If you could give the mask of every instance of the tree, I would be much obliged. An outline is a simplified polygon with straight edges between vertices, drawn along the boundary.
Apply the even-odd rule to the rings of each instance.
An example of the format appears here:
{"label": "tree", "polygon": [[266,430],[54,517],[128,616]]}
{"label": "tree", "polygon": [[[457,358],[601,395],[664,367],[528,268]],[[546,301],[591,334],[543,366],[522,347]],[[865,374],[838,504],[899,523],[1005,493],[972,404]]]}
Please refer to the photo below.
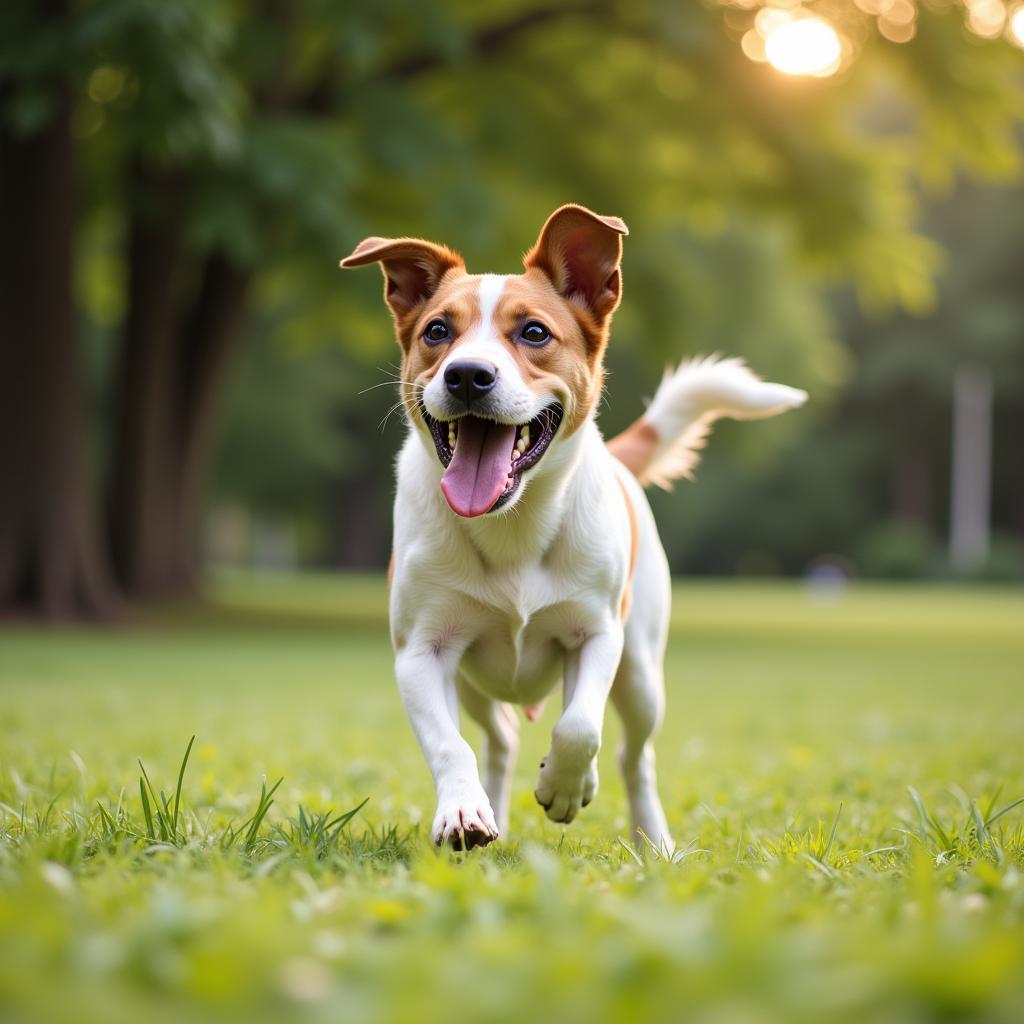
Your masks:
{"label": "tree", "polygon": [[[0,495],[0,607],[28,605],[51,617],[71,615],[81,609],[109,613],[114,605],[102,547],[92,521],[84,429],[80,356],[75,336],[72,278],[75,171],[70,132],[71,84],[63,74],[47,79],[37,112],[25,103],[22,124],[11,118],[0,120],[0,281],[0,308],[6,355],[0,416],[0,463],[4,467]],[[69,16],[64,0],[48,0],[34,17],[32,26],[43,46],[57,40]],[[11,103],[11,83],[0,74],[0,104]]]}

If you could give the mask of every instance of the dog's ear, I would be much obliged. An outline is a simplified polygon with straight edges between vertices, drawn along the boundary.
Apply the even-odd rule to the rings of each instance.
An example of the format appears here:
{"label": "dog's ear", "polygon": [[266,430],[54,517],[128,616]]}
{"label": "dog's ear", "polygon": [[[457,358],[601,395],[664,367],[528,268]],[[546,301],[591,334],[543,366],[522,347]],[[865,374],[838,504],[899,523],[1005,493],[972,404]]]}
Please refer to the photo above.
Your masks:
{"label": "dog's ear", "polygon": [[388,239],[377,237],[370,237],[363,240],[350,255],[340,262],[342,268],[358,267],[377,262],[381,264],[386,279],[385,298],[396,319],[400,320],[432,295],[447,271],[464,266],[462,258],[450,249],[421,239],[411,238]]}
{"label": "dog's ear", "polygon": [[582,206],[571,204],[560,207],[550,216],[542,229],[535,245],[524,258],[525,267],[541,269],[551,280],[559,293],[566,297],[579,299],[599,318],[608,317],[617,306],[621,297],[621,274],[622,236],[629,234],[625,223],[617,217],[599,215]]}

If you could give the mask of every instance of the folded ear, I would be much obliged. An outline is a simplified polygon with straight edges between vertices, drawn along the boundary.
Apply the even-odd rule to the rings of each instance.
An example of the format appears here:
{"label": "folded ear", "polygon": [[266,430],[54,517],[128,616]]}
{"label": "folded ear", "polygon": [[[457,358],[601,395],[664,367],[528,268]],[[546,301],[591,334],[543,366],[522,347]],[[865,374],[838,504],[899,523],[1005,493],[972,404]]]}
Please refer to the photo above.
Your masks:
{"label": "folded ear", "polygon": [[377,262],[381,264],[386,281],[385,298],[397,319],[430,298],[449,269],[464,267],[461,257],[450,249],[421,239],[411,238],[388,239],[377,237],[370,237],[363,240],[350,255],[339,263],[342,268],[358,267]]}
{"label": "folded ear", "polygon": [[629,233],[625,223],[617,217],[601,216],[582,206],[571,204],[560,207],[548,218],[534,246],[523,260],[526,267],[540,269],[549,277],[558,291],[567,298],[578,297],[599,317],[606,317],[614,311],[621,298],[620,264],[622,251],[622,236]]}

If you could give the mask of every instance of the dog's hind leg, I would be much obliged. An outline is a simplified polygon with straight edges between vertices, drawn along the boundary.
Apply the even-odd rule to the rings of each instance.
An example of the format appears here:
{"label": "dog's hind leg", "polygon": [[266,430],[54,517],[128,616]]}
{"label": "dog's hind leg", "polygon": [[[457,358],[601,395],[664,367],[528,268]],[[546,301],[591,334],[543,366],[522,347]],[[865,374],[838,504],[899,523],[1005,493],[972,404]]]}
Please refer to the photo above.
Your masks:
{"label": "dog's hind leg", "polygon": [[469,716],[484,729],[483,782],[501,835],[507,835],[512,779],[519,743],[519,723],[514,711],[510,705],[491,699],[481,693],[461,675],[456,679],[460,701]]}
{"label": "dog's hind leg", "polygon": [[618,759],[623,773],[637,844],[642,843],[641,832],[659,848],[674,849],[657,789],[653,740],[661,723],[664,707],[664,681],[660,654],[646,649],[648,645],[628,640],[611,692],[611,699],[621,719],[623,727],[623,740]]}

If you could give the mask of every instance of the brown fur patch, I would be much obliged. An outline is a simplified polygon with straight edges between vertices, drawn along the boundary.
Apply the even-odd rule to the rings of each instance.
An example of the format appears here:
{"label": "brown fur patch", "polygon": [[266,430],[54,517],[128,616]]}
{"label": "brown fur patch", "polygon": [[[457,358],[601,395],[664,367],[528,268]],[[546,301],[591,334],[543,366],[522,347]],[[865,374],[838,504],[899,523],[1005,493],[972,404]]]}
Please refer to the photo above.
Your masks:
{"label": "brown fur patch", "polygon": [[360,267],[376,262],[381,265],[385,281],[385,300],[391,309],[400,340],[403,332],[403,324],[413,317],[420,305],[434,293],[446,275],[453,270],[462,271],[464,266],[461,256],[446,247],[418,238],[385,238],[371,236],[360,243],[350,255],[340,262],[342,268]]}
{"label": "brown fur patch", "polygon": [[632,590],[632,580],[634,573],[638,554],[639,528],[635,509],[626,487],[622,480],[617,478],[623,495],[630,524],[630,560],[629,571],[620,604],[620,616],[624,623],[627,618],[631,607]]}
{"label": "brown fur patch", "polygon": [[[408,414],[416,421],[420,421],[419,395],[430,382],[440,365],[459,341],[478,324],[480,319],[479,291],[479,277],[470,275],[458,268],[446,273],[437,290],[428,301],[417,308],[404,323],[398,325],[399,341],[403,349],[402,380],[402,397]],[[449,322],[454,338],[452,342],[430,345],[424,340],[423,333],[428,323],[436,317],[443,317]]]}
{"label": "brown fur patch", "polygon": [[534,246],[524,259],[525,267],[541,269],[561,295],[576,301],[594,317],[597,324],[605,329],[609,317],[621,299],[621,276],[622,236],[628,234],[628,229],[622,219],[599,215],[577,204],[567,204],[556,210],[545,223]]}
{"label": "brown fur patch", "polygon": [[661,439],[655,427],[640,417],[625,430],[607,443],[607,449],[635,475],[639,478],[650,463]]}

